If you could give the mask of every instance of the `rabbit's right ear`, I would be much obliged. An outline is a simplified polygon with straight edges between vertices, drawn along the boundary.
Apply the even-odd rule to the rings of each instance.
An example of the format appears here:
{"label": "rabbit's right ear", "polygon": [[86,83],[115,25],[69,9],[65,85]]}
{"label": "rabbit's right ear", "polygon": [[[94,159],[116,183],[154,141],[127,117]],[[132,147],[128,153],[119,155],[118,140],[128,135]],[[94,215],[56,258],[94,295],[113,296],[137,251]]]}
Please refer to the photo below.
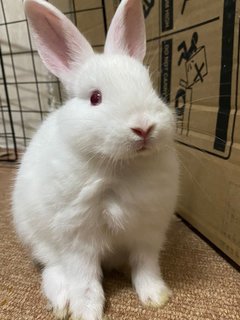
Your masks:
{"label": "rabbit's right ear", "polygon": [[92,48],[88,42],[68,18],[52,5],[44,0],[25,0],[24,2],[25,12],[28,19],[33,37],[40,56],[46,67],[66,85],[68,81],[71,81],[71,76],[75,66],[84,62],[88,57],[94,53]]}

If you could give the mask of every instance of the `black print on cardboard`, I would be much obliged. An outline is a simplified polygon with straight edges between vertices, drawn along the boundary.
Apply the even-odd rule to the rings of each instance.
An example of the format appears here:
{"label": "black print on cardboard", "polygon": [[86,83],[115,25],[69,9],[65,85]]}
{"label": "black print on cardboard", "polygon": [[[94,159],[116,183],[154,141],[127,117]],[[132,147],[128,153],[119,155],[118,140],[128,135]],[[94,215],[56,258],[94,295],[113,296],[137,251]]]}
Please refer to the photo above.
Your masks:
{"label": "black print on cardboard", "polygon": [[173,29],[174,21],[173,16],[174,14],[173,9],[174,5],[173,0],[161,0],[161,28],[162,32],[164,32],[169,31]]}
{"label": "black print on cardboard", "polygon": [[183,0],[183,6],[182,4],[181,14],[183,15],[186,8],[187,2],[190,0]]}
{"label": "black print on cardboard", "polygon": [[176,114],[178,119],[183,117],[185,109],[186,99],[186,90],[181,88],[177,91],[177,93],[175,99],[175,106]]}
{"label": "black print on cardboard", "polygon": [[176,94],[175,99],[175,107],[177,118],[177,127],[183,129],[184,116],[186,107],[186,96],[190,96],[190,107],[188,112],[187,121],[187,133],[188,135],[191,109],[192,102],[191,101],[193,93],[193,88],[196,83],[203,83],[204,79],[208,73],[207,65],[206,50],[205,46],[198,46],[199,37],[197,32],[194,32],[191,39],[189,47],[184,40],[179,44],[177,48],[179,55],[178,66],[185,64],[186,77],[180,79],[179,84],[179,88]]}
{"label": "black print on cardboard", "polygon": [[169,39],[162,42],[161,59],[161,64],[162,68],[161,73],[161,85],[160,90],[162,98],[168,103],[169,101],[170,103],[171,82],[172,66],[172,39]]}
{"label": "black print on cardboard", "polygon": [[143,3],[143,5],[144,17],[147,18],[154,6],[155,2],[155,0],[144,0]]}
{"label": "black print on cardboard", "polygon": [[178,47],[178,51],[181,52],[178,62],[178,66],[180,66],[183,60],[188,61],[191,57],[197,50],[198,34],[197,32],[194,32],[192,37],[191,42],[189,49],[187,49],[187,46],[185,41],[181,42]]}
{"label": "black print on cardboard", "polygon": [[194,32],[192,36],[189,48],[184,40],[178,46],[178,50],[180,54],[178,62],[178,66],[185,62],[186,79],[180,79],[180,85],[186,88],[192,88],[198,81],[203,82],[205,77],[208,72],[207,65],[206,50],[205,46],[198,47],[198,33]]}

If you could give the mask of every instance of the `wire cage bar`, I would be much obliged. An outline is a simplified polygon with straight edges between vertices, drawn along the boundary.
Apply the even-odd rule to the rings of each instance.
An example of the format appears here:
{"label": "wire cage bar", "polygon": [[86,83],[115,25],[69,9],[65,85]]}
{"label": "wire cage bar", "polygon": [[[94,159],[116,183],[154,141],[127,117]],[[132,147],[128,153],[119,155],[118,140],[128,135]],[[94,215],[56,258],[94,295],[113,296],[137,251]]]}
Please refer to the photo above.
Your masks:
{"label": "wire cage bar", "polygon": [[16,161],[18,157],[16,141],[12,116],[10,107],[9,98],[6,82],[6,78],[5,74],[3,61],[2,57],[1,46],[0,48],[0,63],[1,67],[0,80],[0,84],[1,88],[0,93],[0,102],[1,120],[2,124],[0,134],[0,161],[6,160],[9,161]]}

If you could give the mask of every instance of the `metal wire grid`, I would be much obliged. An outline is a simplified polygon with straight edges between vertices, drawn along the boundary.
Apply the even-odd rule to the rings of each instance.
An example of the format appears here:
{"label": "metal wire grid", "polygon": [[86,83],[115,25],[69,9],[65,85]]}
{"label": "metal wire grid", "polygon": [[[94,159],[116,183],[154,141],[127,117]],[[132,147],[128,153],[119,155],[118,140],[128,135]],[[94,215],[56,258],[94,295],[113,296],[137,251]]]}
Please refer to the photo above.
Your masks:
{"label": "metal wire grid", "polygon": [[[12,20],[8,18],[6,10],[6,1],[0,0],[0,8],[2,17],[0,24],[2,52],[0,52],[1,62],[2,76],[0,80],[0,101],[1,121],[0,126],[2,130],[0,132],[0,160],[17,160],[17,149],[25,149],[34,132],[48,113],[61,104],[64,98],[64,90],[58,80],[48,72],[42,64],[31,40],[29,28],[26,18],[16,20]],[[104,0],[98,1],[100,6],[93,6],[89,8],[78,9],[81,0],[69,0],[67,6],[71,9],[64,12],[75,24],[78,28],[78,15],[90,11],[101,11],[103,31],[105,37],[107,26]],[[21,38],[15,43],[12,36],[17,35],[18,30],[24,31],[21,36],[23,45],[19,44]],[[98,43],[93,46],[96,50],[103,47],[103,43]],[[59,3],[56,0],[51,1],[56,7]],[[23,63],[21,66],[21,59]]]}
{"label": "metal wire grid", "polygon": [[[14,129],[10,107],[9,98],[6,82],[5,74],[2,56],[1,53],[1,46],[0,48],[0,59],[1,71],[0,82],[3,87],[3,93],[1,93],[0,98],[0,107],[2,126],[2,131],[0,131],[0,139],[4,141],[5,145],[5,147],[4,148],[0,148],[0,160],[15,161],[17,160],[17,149]],[[8,123],[9,125],[6,124]],[[9,147],[12,146],[11,148]]]}

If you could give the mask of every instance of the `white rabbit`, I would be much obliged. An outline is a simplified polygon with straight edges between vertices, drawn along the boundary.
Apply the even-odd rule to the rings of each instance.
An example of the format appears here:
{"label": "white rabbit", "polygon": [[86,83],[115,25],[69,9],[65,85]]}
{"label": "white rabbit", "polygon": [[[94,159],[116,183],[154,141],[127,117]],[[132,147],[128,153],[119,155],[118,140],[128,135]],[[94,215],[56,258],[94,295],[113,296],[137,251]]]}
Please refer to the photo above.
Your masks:
{"label": "white rabbit", "polygon": [[161,276],[159,266],[159,252],[163,244],[166,231],[174,211],[178,192],[178,162],[174,146],[174,118],[172,113],[159,97],[153,89],[148,71],[142,64],[146,49],[145,28],[141,0],[122,0],[113,19],[109,29],[103,54],[95,54],[86,39],[64,15],[49,3],[42,0],[25,0],[25,10],[38,51],[47,68],[61,80],[67,89],[70,98],[61,108],[51,114],[43,123],[32,140],[23,158],[16,180],[13,196],[13,210],[15,227],[22,240],[31,250],[33,257],[44,265],[42,280],[43,291],[51,303],[55,314],[61,319],[68,315],[75,320],[102,320],[104,301],[104,295],[101,283],[103,265],[117,267],[121,259],[130,263],[133,285],[142,303],[147,305],[162,306],[167,300],[170,293]]}

